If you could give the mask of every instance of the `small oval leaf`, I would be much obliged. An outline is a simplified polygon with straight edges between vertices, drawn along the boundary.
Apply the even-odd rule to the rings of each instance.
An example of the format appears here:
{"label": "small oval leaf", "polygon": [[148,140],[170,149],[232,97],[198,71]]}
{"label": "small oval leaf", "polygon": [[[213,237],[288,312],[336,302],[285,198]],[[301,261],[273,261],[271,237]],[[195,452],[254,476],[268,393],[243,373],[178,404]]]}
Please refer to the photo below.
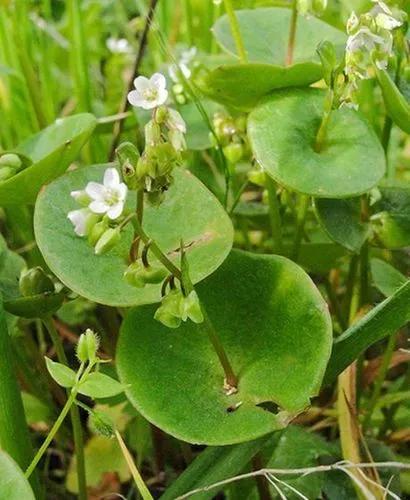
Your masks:
{"label": "small oval leaf", "polygon": [[54,361],[47,357],[45,357],[46,365],[48,371],[53,379],[61,386],[67,388],[73,387],[75,383],[76,377],[76,373],[71,369],[69,367],[62,364]]}
{"label": "small oval leaf", "polygon": [[107,398],[112,397],[124,391],[124,386],[116,380],[102,373],[98,372],[93,372],[87,376],[86,380],[80,384],[79,393],[94,398]]}

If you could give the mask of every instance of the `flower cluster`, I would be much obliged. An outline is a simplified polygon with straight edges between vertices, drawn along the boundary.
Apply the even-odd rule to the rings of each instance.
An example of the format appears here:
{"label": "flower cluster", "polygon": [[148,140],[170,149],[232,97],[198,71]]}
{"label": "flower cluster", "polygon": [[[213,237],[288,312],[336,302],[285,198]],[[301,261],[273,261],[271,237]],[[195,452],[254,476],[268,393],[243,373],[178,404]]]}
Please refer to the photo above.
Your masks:
{"label": "flower cluster", "polygon": [[298,12],[302,15],[314,15],[318,16],[323,14],[327,7],[328,1],[326,0],[298,0],[297,5]]}
{"label": "flower cluster", "polygon": [[200,305],[198,296],[194,290],[190,292],[186,297],[180,289],[173,289],[165,296],[164,296],[160,307],[155,312],[154,318],[170,328],[178,328],[183,320],[185,322],[189,319],[196,323],[200,323],[204,321],[203,314]]}
{"label": "flower cluster", "polygon": [[84,190],[76,191],[71,192],[71,196],[83,207],[69,212],[67,216],[74,226],[74,230],[77,235],[83,237],[88,237],[88,241],[95,247],[95,252],[97,255],[107,252],[119,241],[121,228],[120,219],[123,213],[127,194],[127,186],[120,179],[118,171],[114,168],[108,168],[105,172],[102,184],[95,182],[89,182]]}
{"label": "flower cluster", "polygon": [[134,82],[135,89],[128,94],[128,100],[134,106],[153,111],[151,120],[145,125],[145,149],[137,163],[133,178],[127,177],[128,185],[135,189],[144,189],[152,203],[157,203],[161,201],[164,193],[172,182],[172,170],[182,163],[182,153],[186,148],[185,136],[186,130],[186,125],[181,115],[175,110],[165,105],[168,97],[165,77],[159,73],[155,73],[150,79],[143,77],[138,77]]}
{"label": "flower cluster", "polygon": [[405,13],[401,11],[393,12],[383,1],[373,0],[375,4],[373,8],[368,12],[358,17],[353,11],[347,23],[347,32],[349,36],[346,45],[346,52],[345,71],[349,81],[344,100],[348,100],[355,93],[359,80],[368,78],[372,76],[372,68],[373,62],[381,69],[386,69],[389,59],[393,54],[393,31],[402,26],[405,18]]}

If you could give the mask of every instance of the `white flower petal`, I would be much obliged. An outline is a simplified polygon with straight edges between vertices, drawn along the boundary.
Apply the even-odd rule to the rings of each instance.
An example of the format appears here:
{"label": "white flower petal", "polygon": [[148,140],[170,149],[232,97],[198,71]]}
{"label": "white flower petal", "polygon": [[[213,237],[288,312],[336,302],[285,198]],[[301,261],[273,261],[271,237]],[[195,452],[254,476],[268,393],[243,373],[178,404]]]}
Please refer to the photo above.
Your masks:
{"label": "white flower petal", "polygon": [[121,201],[125,201],[125,197],[126,199],[128,189],[125,183],[120,183],[117,189],[118,195],[119,193],[119,198]]}
{"label": "white flower petal", "polygon": [[184,120],[179,112],[171,108],[167,110],[169,114],[168,124],[170,128],[173,128],[183,133],[186,133],[186,124]]}
{"label": "white flower petal", "polygon": [[164,105],[167,100],[168,96],[168,92],[165,88],[163,89],[159,89],[158,92],[158,96],[155,102],[155,106],[159,106]]}
{"label": "white flower petal", "polygon": [[114,168],[109,168],[105,170],[103,182],[105,187],[108,188],[113,189],[117,189],[120,183],[120,177],[118,171]]}
{"label": "white flower petal", "polygon": [[154,73],[149,80],[151,85],[156,87],[159,90],[165,90],[166,88],[166,79],[164,75],[160,73]]}
{"label": "white flower petal", "polygon": [[133,106],[139,107],[143,107],[145,100],[144,98],[138,90],[133,90],[128,93],[127,98],[129,103]]}
{"label": "white flower petal", "polygon": [[123,212],[124,204],[123,202],[119,202],[116,204],[111,206],[107,212],[107,216],[112,220],[117,219],[122,213]]}
{"label": "white flower petal", "polygon": [[106,213],[110,208],[110,207],[105,201],[101,200],[97,200],[92,202],[89,206],[90,210],[95,213],[100,214]]}
{"label": "white flower petal", "polygon": [[101,184],[96,182],[90,181],[87,185],[85,189],[86,192],[92,199],[97,200],[103,200],[106,191],[105,187]]}
{"label": "white flower petal", "polygon": [[135,89],[141,93],[150,88],[151,84],[149,79],[143,76],[138,76],[133,82]]}
{"label": "white flower petal", "polygon": [[75,190],[70,193],[70,195],[74,200],[78,200],[84,193],[84,191],[82,190]]}
{"label": "white flower petal", "polygon": [[67,217],[74,226],[75,233],[79,236],[86,236],[86,225],[87,217],[89,213],[88,209],[77,209],[79,210],[70,211],[67,215]]}

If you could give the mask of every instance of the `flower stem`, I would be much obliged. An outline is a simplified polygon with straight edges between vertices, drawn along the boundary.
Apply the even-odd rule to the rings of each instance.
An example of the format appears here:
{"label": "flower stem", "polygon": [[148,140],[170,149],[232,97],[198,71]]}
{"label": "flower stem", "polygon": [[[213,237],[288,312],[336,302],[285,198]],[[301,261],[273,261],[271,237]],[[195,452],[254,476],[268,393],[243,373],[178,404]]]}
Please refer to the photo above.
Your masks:
{"label": "flower stem", "polygon": [[121,436],[119,432],[115,429],[115,435],[119,444],[122,453],[126,461],[138,490],[144,500],[153,500],[152,496],[144,482],[142,477],[136,466],[132,457]]}
{"label": "flower stem", "polygon": [[300,249],[304,233],[304,228],[307,216],[308,209],[310,200],[310,197],[306,195],[300,195],[297,212],[297,220],[295,238],[292,253],[291,255],[293,260],[297,261],[298,257],[299,257]]}
{"label": "flower stem", "polygon": [[[84,449],[83,434],[78,407],[70,405],[71,411],[71,419],[76,457],[76,463],[79,493],[78,496],[80,500],[86,500],[87,498],[86,473],[85,468]],[[67,358],[59,335],[54,325],[52,318],[49,317],[42,320],[51,338],[56,351],[59,362],[67,366],[68,366]],[[69,398],[67,403],[71,396],[67,391]]]}
{"label": "flower stem", "polygon": [[232,0],[224,0],[225,9],[228,16],[229,21],[231,30],[235,43],[237,51],[242,63],[246,63],[248,59],[242,37],[240,31],[239,25],[233,6]]}
{"label": "flower stem", "polygon": [[265,175],[268,194],[269,210],[270,219],[272,232],[273,246],[273,252],[277,254],[282,254],[282,227],[280,211],[280,206],[277,195],[276,191],[277,187],[276,184],[273,180],[269,175]]}
{"label": "flower stem", "polygon": [[333,107],[334,97],[335,97],[333,89],[329,89],[328,93],[326,97],[322,119],[316,138],[314,146],[314,150],[318,153],[322,150],[326,137],[328,125],[330,120]]}
{"label": "flower stem", "polygon": [[293,0],[292,9],[291,19],[290,24],[289,37],[285,65],[288,66],[292,64],[293,60],[295,43],[297,27],[298,12],[297,11],[297,0]]}
{"label": "flower stem", "polygon": [[217,333],[201,301],[201,309],[204,317],[204,321],[198,325],[207,335],[217,355],[221,365],[224,371],[225,375],[226,384],[231,388],[236,389],[238,384],[238,379],[234,372],[231,364],[225,350]]}
{"label": "flower stem", "polygon": [[150,244],[150,249],[157,258],[177,279],[181,281],[182,277],[180,269],[173,264],[173,263],[167,256],[160,248],[155,241],[150,238],[145,232],[142,227],[137,217],[134,216],[132,220],[136,234],[140,237],[144,244]]}

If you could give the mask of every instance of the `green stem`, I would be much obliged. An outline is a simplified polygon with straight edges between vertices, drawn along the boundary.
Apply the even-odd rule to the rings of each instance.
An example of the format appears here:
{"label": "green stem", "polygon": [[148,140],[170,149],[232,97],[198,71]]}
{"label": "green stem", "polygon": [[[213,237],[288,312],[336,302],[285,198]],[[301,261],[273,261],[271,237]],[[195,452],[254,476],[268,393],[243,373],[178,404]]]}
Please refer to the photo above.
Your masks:
{"label": "green stem", "polygon": [[[1,381],[0,386],[0,448],[9,454],[19,465],[24,470],[30,462],[33,455],[33,451],[27,425],[19,386],[16,378],[12,353],[11,339],[9,335],[0,293],[0,377]],[[33,487],[37,494],[41,496],[37,475],[31,481]]]}
{"label": "green stem", "polygon": [[119,444],[122,453],[127,463],[136,485],[139,492],[144,500],[154,500],[150,492],[145,484],[141,475],[136,466],[132,457],[121,436],[119,432],[116,429],[115,435]]}
{"label": "green stem", "polygon": [[332,112],[335,95],[333,90],[330,88],[326,97],[324,106],[324,110],[321,123],[317,134],[316,139],[314,146],[314,150],[318,153],[323,149],[323,146],[326,139],[327,131]]}
{"label": "green stem", "polygon": [[[84,452],[83,432],[78,408],[75,406],[71,406],[71,419],[76,456],[76,463],[79,492],[79,499],[83,500],[87,500],[87,489],[85,463]],[[51,338],[56,351],[59,362],[68,366],[67,358],[59,335],[54,325],[52,318],[49,317],[42,320]],[[71,392],[68,397],[71,398]]]}
{"label": "green stem", "polygon": [[389,147],[392,129],[393,126],[393,122],[389,115],[386,115],[384,125],[383,127],[381,140],[383,148],[384,149],[387,163],[387,179],[394,179],[395,173],[395,167],[394,163],[389,161]]}
{"label": "green stem", "polygon": [[293,0],[291,17],[289,35],[287,51],[285,65],[288,66],[292,64],[293,60],[294,51],[296,35],[298,14],[297,9],[297,0]]}
{"label": "green stem", "polygon": [[[90,362],[86,369],[82,372],[84,365],[83,363],[78,371],[75,384],[70,391],[69,396],[63,408],[49,433],[27,469],[24,474],[28,479],[51,443],[62,424],[67,415],[72,408],[78,408],[72,404],[74,404],[82,381],[87,378],[94,365]],[[87,500],[87,494],[83,497],[81,492],[79,492],[79,498],[84,498],[84,500]]]}
{"label": "green stem", "polygon": [[277,254],[282,254],[282,227],[280,211],[280,204],[277,195],[277,185],[269,175],[265,175],[268,194],[270,220],[272,232],[273,246],[273,252]]}
{"label": "green stem", "polygon": [[213,325],[202,303],[201,304],[201,309],[204,317],[204,321],[197,326],[204,331],[208,337],[217,355],[221,365],[224,371],[226,383],[230,388],[237,388],[238,383],[238,379],[234,372],[231,364],[225,350]]}
{"label": "green stem", "polygon": [[142,227],[137,217],[133,217],[132,221],[134,226],[135,231],[141,239],[145,245],[149,244],[152,252],[157,258],[180,282],[182,278],[180,269],[176,267],[173,263],[160,248],[155,241],[150,238],[145,232]]}
{"label": "green stem", "polygon": [[368,407],[365,418],[363,423],[363,427],[365,430],[369,426],[373,412],[376,406],[378,400],[380,396],[384,380],[385,380],[390,364],[394,351],[396,343],[396,335],[394,334],[389,337],[385,352],[384,351],[382,362],[377,375],[376,379],[374,383],[374,387],[372,395],[369,402]]}
{"label": "green stem", "polygon": [[297,213],[297,220],[295,237],[294,244],[292,252],[292,259],[296,261],[299,257],[300,249],[304,233],[304,228],[307,216],[308,209],[310,200],[310,197],[306,195],[300,195]]}
{"label": "green stem", "polygon": [[237,51],[242,63],[247,62],[247,56],[245,48],[240,31],[239,25],[233,6],[232,0],[224,0],[225,9],[228,16],[229,21],[231,30],[235,43]]}

